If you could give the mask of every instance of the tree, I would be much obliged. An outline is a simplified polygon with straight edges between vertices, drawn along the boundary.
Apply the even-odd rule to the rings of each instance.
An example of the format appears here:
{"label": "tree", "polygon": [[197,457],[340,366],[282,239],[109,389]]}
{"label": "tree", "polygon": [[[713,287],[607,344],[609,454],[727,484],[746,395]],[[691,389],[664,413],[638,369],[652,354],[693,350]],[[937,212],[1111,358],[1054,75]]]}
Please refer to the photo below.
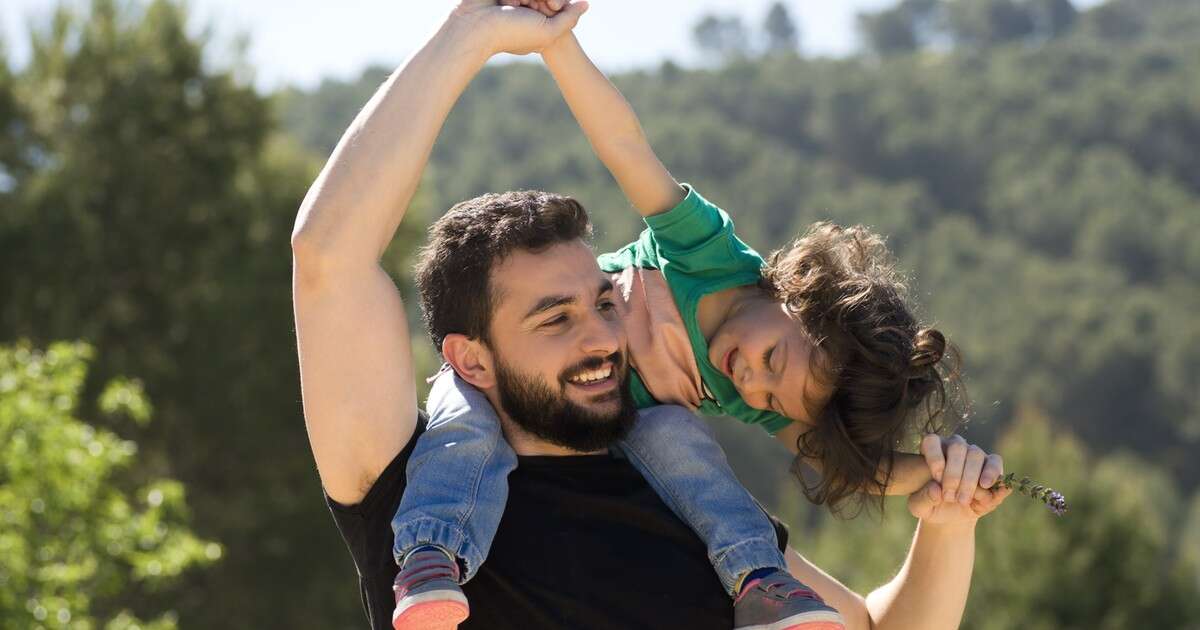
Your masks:
{"label": "tree", "polygon": [[934,34],[939,25],[938,21],[942,9],[940,0],[903,0],[894,7],[874,12],[862,12],[857,15],[857,24],[860,36],[869,50],[881,56],[911,52],[924,46]]}
{"label": "tree", "polygon": [[1034,20],[1028,7],[1013,0],[957,0],[947,5],[947,24],[951,35],[957,44],[977,48],[983,48],[1023,39],[1033,34],[1035,26]]}
{"label": "tree", "polygon": [[744,57],[749,53],[750,45],[747,30],[740,17],[735,15],[723,16],[709,14],[700,19],[693,27],[693,39],[699,49],[708,56],[718,60],[724,60],[732,58]]}
{"label": "tree", "polygon": [[[179,478],[192,492],[196,530],[221,541],[228,553],[211,571],[183,576],[187,586],[173,603],[184,625],[219,628],[233,618],[251,627],[314,624],[331,628],[358,612],[353,581],[346,579],[344,550],[321,499],[301,416],[291,308],[289,239],[297,207],[319,164],[276,130],[271,103],[233,70],[212,64],[203,35],[194,35],[183,4],[163,0],[141,3],[96,0],[80,10],[61,9],[33,33],[29,63],[14,77],[18,118],[0,121],[0,131],[20,125],[29,130],[22,154],[32,158],[0,223],[0,329],[6,340],[25,338],[42,347],[57,339],[83,339],[98,350],[84,392],[87,399],[99,395],[102,385],[121,374],[138,374],[158,406],[155,424],[135,429],[142,456],[130,465],[142,475]],[[302,607],[295,582],[264,580],[263,576],[307,575]]]}
{"label": "tree", "polygon": [[767,36],[766,47],[768,53],[795,52],[799,44],[799,32],[786,6],[781,2],[776,2],[771,5],[764,22],[764,30]]}
{"label": "tree", "polygon": [[1078,12],[1071,0],[1032,0],[1031,5],[1036,33],[1045,39],[1053,39],[1066,33],[1074,24],[1078,16]]}
{"label": "tree", "polygon": [[[150,628],[161,630],[175,628],[176,613],[164,609],[163,596],[183,572],[210,564],[222,556],[221,545],[198,538],[190,529],[183,484],[166,477],[142,481],[132,474],[138,444],[79,419],[93,408],[80,397],[94,352],[87,344],[59,342],[42,351],[26,343],[0,346],[0,628]],[[125,418],[143,426],[150,421],[152,409],[138,381],[117,377],[106,384],[96,406],[107,416]]]}

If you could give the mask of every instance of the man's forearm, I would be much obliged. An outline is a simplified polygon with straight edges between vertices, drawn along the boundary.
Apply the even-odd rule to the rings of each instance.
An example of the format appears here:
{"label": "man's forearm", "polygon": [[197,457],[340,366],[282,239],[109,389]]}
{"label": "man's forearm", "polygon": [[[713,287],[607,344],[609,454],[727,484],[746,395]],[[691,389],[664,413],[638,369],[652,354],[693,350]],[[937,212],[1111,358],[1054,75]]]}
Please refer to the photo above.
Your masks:
{"label": "man's forearm", "polygon": [[921,521],[918,526],[908,557],[896,578],[867,595],[866,604],[874,630],[920,629],[925,630],[956,629],[961,621],[969,591],[975,552],[975,522],[934,525]]}
{"label": "man's forearm", "polygon": [[490,55],[472,23],[447,22],[406,62],[388,78],[350,125],[303,201],[293,233],[293,242],[298,253],[306,250],[325,260],[376,264],[392,238],[412,198],[436,138],[452,106]]}
{"label": "man's forearm", "polygon": [[542,52],[542,56],[559,87],[567,103],[597,155],[610,171],[631,203],[644,215],[656,214],[670,209],[683,200],[684,192],[654,153],[632,108],[621,94],[590,60],[572,34],[568,34]]}

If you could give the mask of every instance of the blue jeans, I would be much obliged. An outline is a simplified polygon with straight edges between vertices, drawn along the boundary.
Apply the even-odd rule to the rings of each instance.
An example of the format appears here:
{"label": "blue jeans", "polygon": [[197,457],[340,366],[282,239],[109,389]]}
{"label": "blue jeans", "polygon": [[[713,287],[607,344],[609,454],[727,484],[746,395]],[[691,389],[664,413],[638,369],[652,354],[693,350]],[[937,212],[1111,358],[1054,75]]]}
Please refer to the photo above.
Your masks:
{"label": "blue jeans", "polygon": [[[391,526],[395,537],[394,555],[399,563],[407,552],[421,545],[436,544],[456,556],[463,566],[463,582],[469,580],[483,563],[498,527],[507,499],[507,476],[517,465],[517,457],[503,436],[497,415],[483,394],[448,371],[436,378],[427,403],[428,428],[418,439],[407,467],[407,487]],[[754,569],[769,568],[787,569],[773,527],[765,513],[736,478],[707,426],[682,406],[661,406],[641,410],[632,431],[617,446],[670,508],[705,542],[711,562],[727,591],[733,594],[740,578]]]}

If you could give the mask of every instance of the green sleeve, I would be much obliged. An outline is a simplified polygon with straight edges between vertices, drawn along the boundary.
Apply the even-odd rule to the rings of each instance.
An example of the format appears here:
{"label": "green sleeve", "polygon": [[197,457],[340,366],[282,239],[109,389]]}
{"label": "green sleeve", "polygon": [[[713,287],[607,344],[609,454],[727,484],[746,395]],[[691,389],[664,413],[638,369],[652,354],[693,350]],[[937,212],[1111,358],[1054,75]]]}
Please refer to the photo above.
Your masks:
{"label": "green sleeve", "polygon": [[667,212],[646,217],[645,221],[656,249],[656,253],[664,268],[668,264],[674,267],[674,272],[690,275],[728,274],[747,271],[759,274],[763,261],[758,254],[735,235],[733,222],[726,212],[703,197],[690,185],[684,184],[687,194],[684,200]]}

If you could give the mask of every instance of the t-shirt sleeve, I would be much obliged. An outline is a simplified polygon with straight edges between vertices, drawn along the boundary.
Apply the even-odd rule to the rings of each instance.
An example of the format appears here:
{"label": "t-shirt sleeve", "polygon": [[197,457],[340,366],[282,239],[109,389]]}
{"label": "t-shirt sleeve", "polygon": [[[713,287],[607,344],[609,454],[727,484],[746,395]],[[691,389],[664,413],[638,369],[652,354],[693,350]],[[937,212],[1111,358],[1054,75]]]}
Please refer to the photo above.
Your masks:
{"label": "t-shirt sleeve", "polygon": [[778,546],[781,552],[786,552],[788,545],[790,533],[787,525],[773,515],[767,514],[776,533]]}
{"label": "t-shirt sleeve", "polygon": [[670,264],[675,272],[693,275],[711,273],[727,274],[739,272],[759,273],[763,262],[761,256],[736,236],[733,221],[726,212],[706,199],[689,184],[684,184],[687,194],[683,201],[669,211],[647,217],[645,221],[655,244],[664,269]]}
{"label": "t-shirt sleeve", "polygon": [[390,589],[397,569],[391,553],[393,543],[390,523],[406,488],[406,467],[418,437],[424,430],[427,420],[424,411],[419,411],[417,429],[407,445],[380,474],[361,501],[352,505],[342,504],[325,495],[325,501],[350,552],[359,576],[360,592],[365,611],[372,628],[390,628],[390,616],[394,596]]}

